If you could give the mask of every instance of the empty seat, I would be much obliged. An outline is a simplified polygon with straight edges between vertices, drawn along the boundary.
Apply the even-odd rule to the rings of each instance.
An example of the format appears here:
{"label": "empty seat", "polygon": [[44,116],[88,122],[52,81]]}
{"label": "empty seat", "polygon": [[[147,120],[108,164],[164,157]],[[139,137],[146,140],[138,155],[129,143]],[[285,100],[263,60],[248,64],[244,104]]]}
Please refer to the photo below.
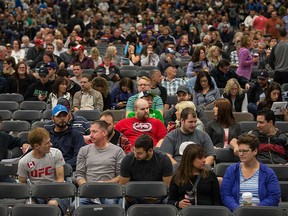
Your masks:
{"label": "empty seat", "polygon": [[30,131],[21,131],[23,132],[19,132],[17,135],[17,137],[21,138],[22,140],[27,142],[28,144],[28,135]]}
{"label": "empty seat", "polygon": [[102,204],[104,205],[86,205],[80,206],[75,210],[74,215],[77,216],[123,216],[125,215],[124,210],[120,205],[106,205]]}
{"label": "empty seat", "polygon": [[140,65],[139,70],[144,70],[150,72],[152,70],[157,69],[157,67],[153,66],[141,66]]}
{"label": "empty seat", "polygon": [[8,110],[12,112],[18,109],[19,109],[19,105],[18,102],[14,101],[0,101],[0,110]]}
{"label": "empty seat", "polygon": [[133,70],[138,71],[139,69],[139,67],[138,66],[128,65],[124,65],[120,67],[120,71],[125,70],[132,70],[135,71]]}
{"label": "empty seat", "polygon": [[284,133],[288,132],[288,122],[286,121],[276,121],[275,123],[275,127],[279,129],[281,132],[286,132]]}
{"label": "empty seat", "polygon": [[40,110],[42,111],[46,109],[47,103],[43,101],[22,101],[20,105],[20,109],[23,110]]}
{"label": "empty seat", "polygon": [[11,120],[12,116],[12,112],[8,110],[0,110],[0,115],[2,118],[2,120]]}
{"label": "empty seat", "polygon": [[248,112],[233,112],[233,114],[235,118],[236,122],[247,121],[254,121],[254,117],[253,114],[252,114]]}
{"label": "empty seat", "polygon": [[24,204],[18,204],[20,205],[15,205],[12,209],[12,215],[15,216],[40,216],[38,215],[45,216],[61,216],[61,212],[59,208],[58,207],[45,204],[28,204],[30,205]]}
{"label": "empty seat", "polygon": [[85,118],[89,121],[94,121],[99,119],[100,115],[100,111],[96,109],[97,110],[79,110],[75,112],[76,117],[77,116],[81,116]]}
{"label": "empty seat", "polygon": [[239,157],[234,155],[234,153],[232,149],[228,148],[219,148],[215,150],[216,156],[216,163],[227,162],[237,162],[239,161]]}
{"label": "empty seat", "polygon": [[0,175],[5,175],[3,176],[11,175],[16,176],[17,174],[18,166],[18,162],[5,162],[5,160],[2,160],[0,163]]}
{"label": "empty seat", "polygon": [[147,204],[135,204],[128,208],[127,215],[132,216],[176,216],[178,215],[178,211],[177,208],[171,205],[167,204],[155,204],[151,205]]}
{"label": "empty seat", "polygon": [[44,129],[44,125],[45,125],[50,121],[47,120],[45,121],[36,121],[32,123],[31,128],[33,129],[37,127],[43,127]]}
{"label": "empty seat", "polygon": [[121,69],[120,72],[120,76],[121,78],[126,77],[128,77],[132,79],[136,79],[137,75],[137,71],[135,70],[127,70]]}
{"label": "empty seat", "polygon": [[93,73],[95,69],[83,69],[83,74],[86,74],[92,76]]}
{"label": "empty seat", "polygon": [[27,198],[28,200],[30,197],[30,187],[28,184],[10,183],[0,183],[0,203],[3,204],[10,206],[12,206],[18,204],[25,203]]}
{"label": "empty seat", "polygon": [[252,130],[256,130],[257,128],[257,122],[255,121],[241,121],[239,122],[242,133],[251,131]]}
{"label": "empty seat", "polygon": [[125,118],[126,112],[126,110],[124,109],[120,110],[110,110],[109,109],[110,113],[111,111],[114,117],[114,121],[116,122],[121,120]]}
{"label": "empty seat", "polygon": [[280,208],[279,207],[267,206],[240,206],[242,207],[238,207],[234,212],[234,215],[237,216],[253,216],[257,215],[262,216],[282,216],[284,215],[284,211]]}
{"label": "empty seat", "polygon": [[10,214],[10,212],[8,206],[4,205],[0,205],[0,215],[3,216],[9,216]]}
{"label": "empty seat", "polygon": [[22,120],[29,121],[31,123],[35,121],[38,121],[42,119],[42,115],[41,111],[35,110],[17,110],[13,112],[12,116],[13,120]]}
{"label": "empty seat", "polygon": [[281,199],[279,204],[279,208],[280,207],[284,209],[288,209],[288,181],[279,181],[280,188],[281,192]]}
{"label": "empty seat", "polygon": [[225,174],[226,170],[229,166],[233,164],[234,163],[219,163],[214,166],[214,170],[215,174],[219,177],[223,177]]}
{"label": "empty seat", "polygon": [[204,216],[202,215],[209,216],[216,216],[214,215],[223,216],[230,216],[231,214],[230,210],[227,208],[223,206],[208,206],[204,205],[206,206],[189,206],[181,210],[181,215],[184,216],[192,216],[190,215],[197,216]]}
{"label": "empty seat", "polygon": [[3,121],[2,124],[2,130],[8,133],[13,132],[29,131],[30,129],[30,123],[27,121]]}
{"label": "empty seat", "polygon": [[267,164],[267,166],[271,168],[275,173],[279,181],[288,181],[288,165],[272,164]]}
{"label": "empty seat", "polygon": [[143,77],[144,76],[149,78],[149,71],[145,70],[140,70],[137,72],[137,76],[139,77]]}
{"label": "empty seat", "polygon": [[43,119],[46,120],[51,120],[52,114],[52,110],[46,110],[44,111],[43,112]]}
{"label": "empty seat", "polygon": [[23,101],[24,99],[23,95],[15,93],[2,93],[4,94],[0,94],[0,101],[14,101],[19,103]]}

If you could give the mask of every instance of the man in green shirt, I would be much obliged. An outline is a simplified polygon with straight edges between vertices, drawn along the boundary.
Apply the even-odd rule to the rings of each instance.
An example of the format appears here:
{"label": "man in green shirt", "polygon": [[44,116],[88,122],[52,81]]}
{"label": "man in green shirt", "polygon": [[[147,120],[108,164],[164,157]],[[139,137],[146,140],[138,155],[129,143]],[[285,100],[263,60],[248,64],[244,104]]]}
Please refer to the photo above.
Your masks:
{"label": "man in green shirt", "polygon": [[[155,109],[152,109],[153,100],[155,96],[152,92],[148,91],[144,91],[139,93],[138,98],[139,99],[141,98],[147,101],[149,105],[149,117],[151,118],[155,118],[161,120],[164,124],[164,120],[162,115],[160,111]],[[135,117],[135,111],[131,112],[127,115],[128,118]]]}

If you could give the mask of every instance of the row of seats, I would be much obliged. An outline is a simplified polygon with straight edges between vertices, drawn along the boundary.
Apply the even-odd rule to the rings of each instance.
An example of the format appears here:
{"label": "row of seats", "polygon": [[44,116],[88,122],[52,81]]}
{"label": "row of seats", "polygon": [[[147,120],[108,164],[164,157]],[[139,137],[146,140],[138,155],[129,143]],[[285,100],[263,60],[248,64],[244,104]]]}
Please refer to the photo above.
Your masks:
{"label": "row of seats", "polygon": [[[0,188],[1,192],[0,199],[9,198],[27,199],[34,198],[51,198],[55,197],[64,198],[68,198],[78,200],[79,197],[92,198],[100,197],[107,198],[121,198],[126,195],[132,197],[142,197],[146,196],[161,197],[164,191],[167,195],[167,186],[162,182],[129,182],[124,187],[116,183],[101,183],[86,183],[80,186],[77,190],[74,184],[70,183],[50,183],[34,185],[30,186],[25,184],[1,183]],[[193,206],[183,209],[179,212],[174,206],[165,204],[140,204],[138,205],[134,205],[127,210],[127,215],[132,216],[140,216],[144,215],[159,216],[176,216],[181,215],[186,216],[191,215],[195,216],[206,215],[214,215],[229,216],[233,214],[224,206]],[[76,206],[75,215],[90,215],[96,215],[107,216],[105,215],[121,216],[125,215],[124,206],[116,205],[98,205],[78,206],[78,202],[75,202]],[[251,216],[257,213],[263,216],[282,216],[287,215],[281,207],[248,207],[246,206],[235,209],[234,216]],[[34,210],[40,211],[42,216],[46,216],[60,215],[59,211],[53,210],[55,213],[51,214],[52,210],[49,210],[49,214],[45,211],[41,211],[41,209],[43,205],[33,205],[27,204],[25,205],[16,205],[12,208],[12,216],[21,214],[13,214],[13,212],[17,206],[21,206],[23,209],[22,215],[36,215]],[[9,212],[5,205],[1,205],[0,208],[4,213],[0,215],[9,215],[3,211]],[[32,214],[30,214],[29,209]]]}

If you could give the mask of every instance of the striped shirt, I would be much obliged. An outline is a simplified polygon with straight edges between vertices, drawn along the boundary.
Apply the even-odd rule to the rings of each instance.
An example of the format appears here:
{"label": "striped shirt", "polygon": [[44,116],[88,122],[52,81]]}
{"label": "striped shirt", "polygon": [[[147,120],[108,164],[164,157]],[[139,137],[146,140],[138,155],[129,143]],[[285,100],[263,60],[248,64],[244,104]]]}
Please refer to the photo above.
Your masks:
{"label": "striped shirt", "polygon": [[243,175],[241,167],[240,167],[239,171],[240,177],[240,189],[239,204],[242,205],[243,205],[243,203],[242,194],[246,192],[251,192],[253,196],[252,199],[253,204],[256,204],[260,202],[258,190],[259,174],[259,169],[249,178],[245,178]]}

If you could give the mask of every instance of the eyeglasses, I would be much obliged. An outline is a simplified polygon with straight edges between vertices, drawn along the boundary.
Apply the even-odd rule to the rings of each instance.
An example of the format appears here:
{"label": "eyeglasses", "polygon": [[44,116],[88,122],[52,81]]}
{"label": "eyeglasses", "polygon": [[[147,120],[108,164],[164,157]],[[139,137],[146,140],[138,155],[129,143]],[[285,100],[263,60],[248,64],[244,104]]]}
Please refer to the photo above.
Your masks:
{"label": "eyeglasses", "polygon": [[19,69],[26,69],[26,67],[19,67]]}
{"label": "eyeglasses", "polygon": [[246,150],[242,149],[240,150],[238,150],[239,155],[241,153],[245,154],[249,152],[251,149],[244,149]]}
{"label": "eyeglasses", "polygon": [[151,84],[138,84],[138,86],[149,86]]}

